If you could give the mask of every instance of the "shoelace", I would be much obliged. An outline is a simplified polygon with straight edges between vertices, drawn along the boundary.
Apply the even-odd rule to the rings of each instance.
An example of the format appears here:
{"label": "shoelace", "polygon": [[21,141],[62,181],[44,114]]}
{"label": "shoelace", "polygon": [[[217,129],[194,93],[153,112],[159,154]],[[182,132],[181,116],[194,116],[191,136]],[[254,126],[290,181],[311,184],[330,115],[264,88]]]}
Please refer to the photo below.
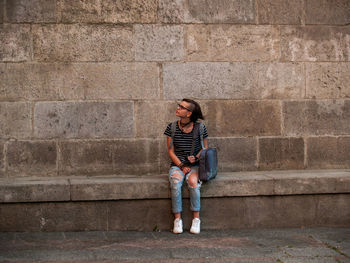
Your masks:
{"label": "shoelace", "polygon": [[180,227],[181,225],[181,220],[175,220],[175,225],[176,227]]}
{"label": "shoelace", "polygon": [[195,219],[193,221],[193,225],[194,227],[198,227],[200,222],[199,220]]}

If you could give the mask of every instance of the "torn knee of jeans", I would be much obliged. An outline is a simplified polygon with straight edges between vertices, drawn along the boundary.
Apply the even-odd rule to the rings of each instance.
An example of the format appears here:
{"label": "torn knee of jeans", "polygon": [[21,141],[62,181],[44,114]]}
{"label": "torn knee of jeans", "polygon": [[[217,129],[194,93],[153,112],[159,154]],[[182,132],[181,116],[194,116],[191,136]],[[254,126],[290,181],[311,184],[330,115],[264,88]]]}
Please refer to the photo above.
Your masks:
{"label": "torn knee of jeans", "polygon": [[182,177],[181,179],[182,176],[178,174],[175,174],[170,177],[172,184],[178,185],[177,184],[181,181]]}
{"label": "torn knee of jeans", "polygon": [[198,182],[197,181],[194,185],[194,183],[189,181],[188,184],[189,188],[195,189],[200,187],[200,183]]}

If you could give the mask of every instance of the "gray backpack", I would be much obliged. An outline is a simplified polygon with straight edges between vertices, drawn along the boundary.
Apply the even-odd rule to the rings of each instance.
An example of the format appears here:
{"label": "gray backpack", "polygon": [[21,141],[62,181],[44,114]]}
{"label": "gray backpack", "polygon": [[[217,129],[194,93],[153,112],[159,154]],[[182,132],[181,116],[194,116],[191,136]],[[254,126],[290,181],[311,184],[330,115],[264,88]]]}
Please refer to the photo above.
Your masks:
{"label": "gray backpack", "polygon": [[[217,152],[216,148],[204,148],[203,137],[204,129],[202,123],[197,123],[197,121],[194,125],[192,145],[191,148],[191,156],[194,152],[195,142],[199,132],[202,150],[199,158],[199,179],[204,182],[208,181],[215,178],[217,174],[217,166],[218,162],[217,157]],[[173,145],[173,143],[176,129],[177,121],[176,121],[171,124],[171,138],[172,138],[170,146],[171,148]]]}

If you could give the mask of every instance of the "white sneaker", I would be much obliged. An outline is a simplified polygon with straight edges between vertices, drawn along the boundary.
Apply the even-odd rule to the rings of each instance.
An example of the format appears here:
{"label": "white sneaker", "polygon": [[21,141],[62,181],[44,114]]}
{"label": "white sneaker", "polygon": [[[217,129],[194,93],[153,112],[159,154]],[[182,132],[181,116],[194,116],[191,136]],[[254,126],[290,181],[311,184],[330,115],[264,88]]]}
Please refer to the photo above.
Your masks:
{"label": "white sneaker", "polygon": [[183,233],[183,224],[181,219],[178,218],[174,220],[174,225],[173,232],[174,234],[178,234]]}
{"label": "white sneaker", "polygon": [[192,225],[190,231],[193,234],[199,234],[200,232],[200,219],[198,218],[194,218],[192,221]]}

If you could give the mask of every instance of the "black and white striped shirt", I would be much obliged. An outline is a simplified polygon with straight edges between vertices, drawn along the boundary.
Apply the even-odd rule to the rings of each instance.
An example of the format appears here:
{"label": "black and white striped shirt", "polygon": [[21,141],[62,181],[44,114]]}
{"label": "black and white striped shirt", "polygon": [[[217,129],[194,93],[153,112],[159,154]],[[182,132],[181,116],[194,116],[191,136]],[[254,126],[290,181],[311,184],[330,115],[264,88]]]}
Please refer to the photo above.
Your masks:
{"label": "black and white striped shirt", "polygon": [[[193,138],[193,130],[189,133],[185,133],[181,131],[179,127],[178,122],[176,122],[176,128],[174,138],[175,155],[179,158],[179,160],[183,163],[189,164],[187,157],[191,155],[192,142]],[[194,155],[198,154],[201,149],[201,147],[200,136],[198,132],[198,137],[196,138],[194,150]],[[169,123],[164,133],[165,136],[171,137],[171,124],[173,123]],[[207,130],[204,124],[203,125],[203,139],[204,139],[208,137]],[[171,165],[175,165],[172,161]]]}

